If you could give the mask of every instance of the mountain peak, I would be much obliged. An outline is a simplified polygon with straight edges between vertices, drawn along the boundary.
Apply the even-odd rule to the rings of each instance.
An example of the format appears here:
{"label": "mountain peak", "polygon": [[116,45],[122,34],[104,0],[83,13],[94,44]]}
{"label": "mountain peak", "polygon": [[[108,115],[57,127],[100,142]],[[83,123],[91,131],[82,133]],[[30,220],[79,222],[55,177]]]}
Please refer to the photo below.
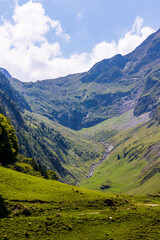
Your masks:
{"label": "mountain peak", "polygon": [[11,78],[12,77],[9,72],[5,69],[4,68],[0,68],[0,72],[7,78]]}

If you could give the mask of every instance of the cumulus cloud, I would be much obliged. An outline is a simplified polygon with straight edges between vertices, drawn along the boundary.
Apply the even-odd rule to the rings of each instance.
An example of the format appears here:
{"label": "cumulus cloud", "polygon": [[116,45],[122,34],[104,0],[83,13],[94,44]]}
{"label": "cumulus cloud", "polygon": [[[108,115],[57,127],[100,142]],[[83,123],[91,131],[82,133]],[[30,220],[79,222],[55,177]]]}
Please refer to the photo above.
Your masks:
{"label": "cumulus cloud", "polygon": [[110,42],[106,42],[104,41],[102,42],[101,42],[94,47],[90,56],[92,62],[94,63],[101,60],[105,58],[110,58],[116,54],[117,54],[117,46],[115,41]]}
{"label": "cumulus cloud", "polygon": [[[70,36],[64,32],[63,28],[59,20],[55,20],[46,15],[45,11],[41,3],[38,3],[31,0],[21,6],[20,6],[17,0],[12,18],[12,21],[7,21],[3,20],[3,24],[0,25],[0,66],[5,68],[15,77],[23,81],[35,81],[39,79],[56,78],[54,77],[64,76],[68,74],[86,71],[95,63],[105,58],[109,58],[118,53],[125,54],[131,51],[143,41],[150,34],[155,31],[149,27],[143,27],[143,19],[139,17],[136,18],[131,30],[126,33],[118,42],[114,41],[108,42],[104,41],[96,44],[90,53],[85,52],[80,54],[73,54],[69,57],[65,58],[62,53],[59,38],[67,43],[70,39]],[[49,42],[47,39],[47,33],[52,33],[53,38],[54,36],[53,42]]]}
{"label": "cumulus cloud", "polygon": [[122,54],[123,55],[128,53],[135,49],[138,45],[139,45],[151,34],[155,31],[155,30],[149,27],[142,27],[143,23],[143,19],[138,16],[137,16],[134,23],[132,27],[132,30],[127,32],[124,37],[123,37],[118,41],[117,48],[117,52]]}
{"label": "cumulus cloud", "polygon": [[5,21],[3,18],[3,23],[0,27],[0,65],[8,69],[12,74],[14,76],[23,80],[35,80],[43,75],[42,70],[44,66],[55,58],[61,56],[60,44],[56,40],[52,43],[47,42],[47,33],[52,32],[53,36],[58,37],[66,41],[70,41],[70,36],[63,31],[61,24],[59,20],[54,20],[50,18],[46,15],[44,10],[41,4],[30,1],[25,4],[20,6],[16,0],[15,10],[12,17],[12,21]]}
{"label": "cumulus cloud", "polygon": [[115,55],[117,54],[121,54],[124,55],[132,51],[145,40],[148,36],[154,32],[155,32],[155,30],[149,27],[142,27],[143,25],[143,20],[141,17],[137,16],[133,24],[132,29],[131,31],[127,31],[124,36],[118,40],[118,42],[115,41],[109,42],[104,41],[97,44],[93,49],[91,54],[90,55],[90,62],[92,65],[101,60],[105,58],[110,58]]}

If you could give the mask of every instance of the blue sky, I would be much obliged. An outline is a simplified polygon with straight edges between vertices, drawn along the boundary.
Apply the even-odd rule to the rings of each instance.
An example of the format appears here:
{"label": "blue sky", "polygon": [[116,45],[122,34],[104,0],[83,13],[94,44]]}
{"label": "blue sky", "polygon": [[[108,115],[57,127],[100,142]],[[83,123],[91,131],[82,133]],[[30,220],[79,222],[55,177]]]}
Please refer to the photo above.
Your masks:
{"label": "blue sky", "polygon": [[72,0],[41,0],[37,1],[25,0],[0,0],[0,53],[1,57],[0,62],[0,66],[5,68],[15,77],[23,81],[35,81],[39,79],[53,78],[66,75],[72,73],[86,71],[94,64],[102,59],[111,57],[118,53],[125,54],[133,50],[149,35],[153,32],[159,29],[160,17],[160,1],[158,0]]}

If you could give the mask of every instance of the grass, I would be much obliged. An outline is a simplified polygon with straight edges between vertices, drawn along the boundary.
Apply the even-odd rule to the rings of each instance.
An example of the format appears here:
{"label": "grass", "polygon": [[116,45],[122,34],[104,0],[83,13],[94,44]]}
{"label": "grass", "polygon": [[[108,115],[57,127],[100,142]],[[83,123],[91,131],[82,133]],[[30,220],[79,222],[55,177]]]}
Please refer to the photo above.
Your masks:
{"label": "grass", "polygon": [[68,185],[55,181],[47,180],[19,173],[7,168],[0,167],[0,213],[3,207],[6,212],[6,216],[1,217],[0,222],[0,239],[10,239],[14,240],[29,239],[38,239],[42,240],[51,239],[71,239],[75,240],[100,239],[157,239],[160,233],[159,224],[160,218],[159,214],[160,204],[159,194],[141,197],[133,197],[125,195],[116,195],[103,193],[99,191],[94,191]]}
{"label": "grass", "polygon": [[[133,128],[120,130],[118,133],[109,139],[106,139],[107,142],[113,144],[114,148],[110,154],[103,163],[96,168],[92,177],[87,179],[79,185],[87,188],[99,190],[102,189],[107,192],[122,193],[144,194],[148,193],[152,193],[160,191],[159,182],[160,184],[160,157],[159,153],[160,149],[159,138],[160,140],[160,134],[159,125],[155,124],[149,127],[149,123],[143,123]],[[98,131],[102,129],[102,124],[99,125],[94,133],[94,129],[89,129],[89,134],[93,135],[98,136],[99,132]],[[104,130],[110,125],[107,123],[114,124],[117,119],[111,119],[106,122],[106,126],[103,122]],[[119,128],[124,124],[124,121],[120,122]],[[119,118],[123,119],[124,115]]]}

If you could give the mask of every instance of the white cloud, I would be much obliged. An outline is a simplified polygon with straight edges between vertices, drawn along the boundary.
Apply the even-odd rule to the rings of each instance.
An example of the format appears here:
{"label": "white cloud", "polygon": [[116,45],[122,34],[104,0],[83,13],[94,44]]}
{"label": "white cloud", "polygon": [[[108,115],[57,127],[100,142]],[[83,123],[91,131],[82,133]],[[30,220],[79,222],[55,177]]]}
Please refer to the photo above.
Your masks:
{"label": "white cloud", "polygon": [[134,33],[135,32],[139,34],[140,34],[140,31],[142,27],[144,21],[143,20],[141,17],[137,16],[134,23],[132,27],[132,32]]}
{"label": "white cloud", "polygon": [[[54,20],[46,15],[41,3],[37,3],[30,0],[21,6],[16,1],[15,9],[12,17],[12,21],[4,21],[2,25],[0,25],[0,66],[5,68],[15,77],[23,81],[34,81],[39,79],[56,78],[54,77],[64,76],[68,74],[86,71],[95,63],[105,58],[109,58],[118,53],[125,54],[131,51],[144,40],[150,34],[155,31],[149,27],[142,27],[143,21],[140,17],[137,17],[132,27],[132,30],[127,32],[118,42],[114,41],[108,42],[104,41],[96,44],[90,53],[85,52],[81,54],[73,54],[68,58],[64,58],[61,50],[60,43],[57,41],[58,37],[66,41],[66,42],[70,40],[70,36],[64,32],[59,20]],[[51,33],[55,40],[52,43],[48,42],[46,34]]]}
{"label": "white cloud", "polygon": [[54,28],[56,28],[56,35],[63,38],[67,41],[71,40],[70,39],[70,36],[68,34],[64,33],[61,25],[59,20],[55,21],[52,20],[51,22],[51,26]]}
{"label": "white cloud", "polygon": [[0,65],[8,69],[12,74],[14,76],[23,80],[35,80],[38,78],[42,78],[45,74],[45,64],[47,64],[55,58],[61,56],[60,45],[58,42],[49,43],[46,39],[46,34],[52,31],[52,35],[56,37],[54,38],[60,37],[66,41],[70,41],[70,36],[63,31],[61,24],[59,20],[54,20],[50,18],[46,15],[44,10],[41,4],[30,1],[25,4],[21,6],[16,2],[15,9],[12,18],[12,22],[8,22],[4,20],[2,25],[0,27]]}
{"label": "white cloud", "polygon": [[123,38],[122,38],[118,41],[117,48],[117,52],[122,54],[123,55],[128,53],[132,51],[139,45],[151,34],[155,31],[155,30],[149,27],[142,27],[143,23],[143,19],[138,16],[137,16],[134,23],[132,27],[132,31],[128,31]]}
{"label": "white cloud", "polygon": [[116,47],[117,49],[116,42],[114,41],[110,42],[110,43],[104,41],[102,42],[101,42],[94,47],[90,56],[91,57],[91,61],[94,63],[101,60],[105,58],[109,58],[115,55],[116,53],[117,55],[117,51]]}

